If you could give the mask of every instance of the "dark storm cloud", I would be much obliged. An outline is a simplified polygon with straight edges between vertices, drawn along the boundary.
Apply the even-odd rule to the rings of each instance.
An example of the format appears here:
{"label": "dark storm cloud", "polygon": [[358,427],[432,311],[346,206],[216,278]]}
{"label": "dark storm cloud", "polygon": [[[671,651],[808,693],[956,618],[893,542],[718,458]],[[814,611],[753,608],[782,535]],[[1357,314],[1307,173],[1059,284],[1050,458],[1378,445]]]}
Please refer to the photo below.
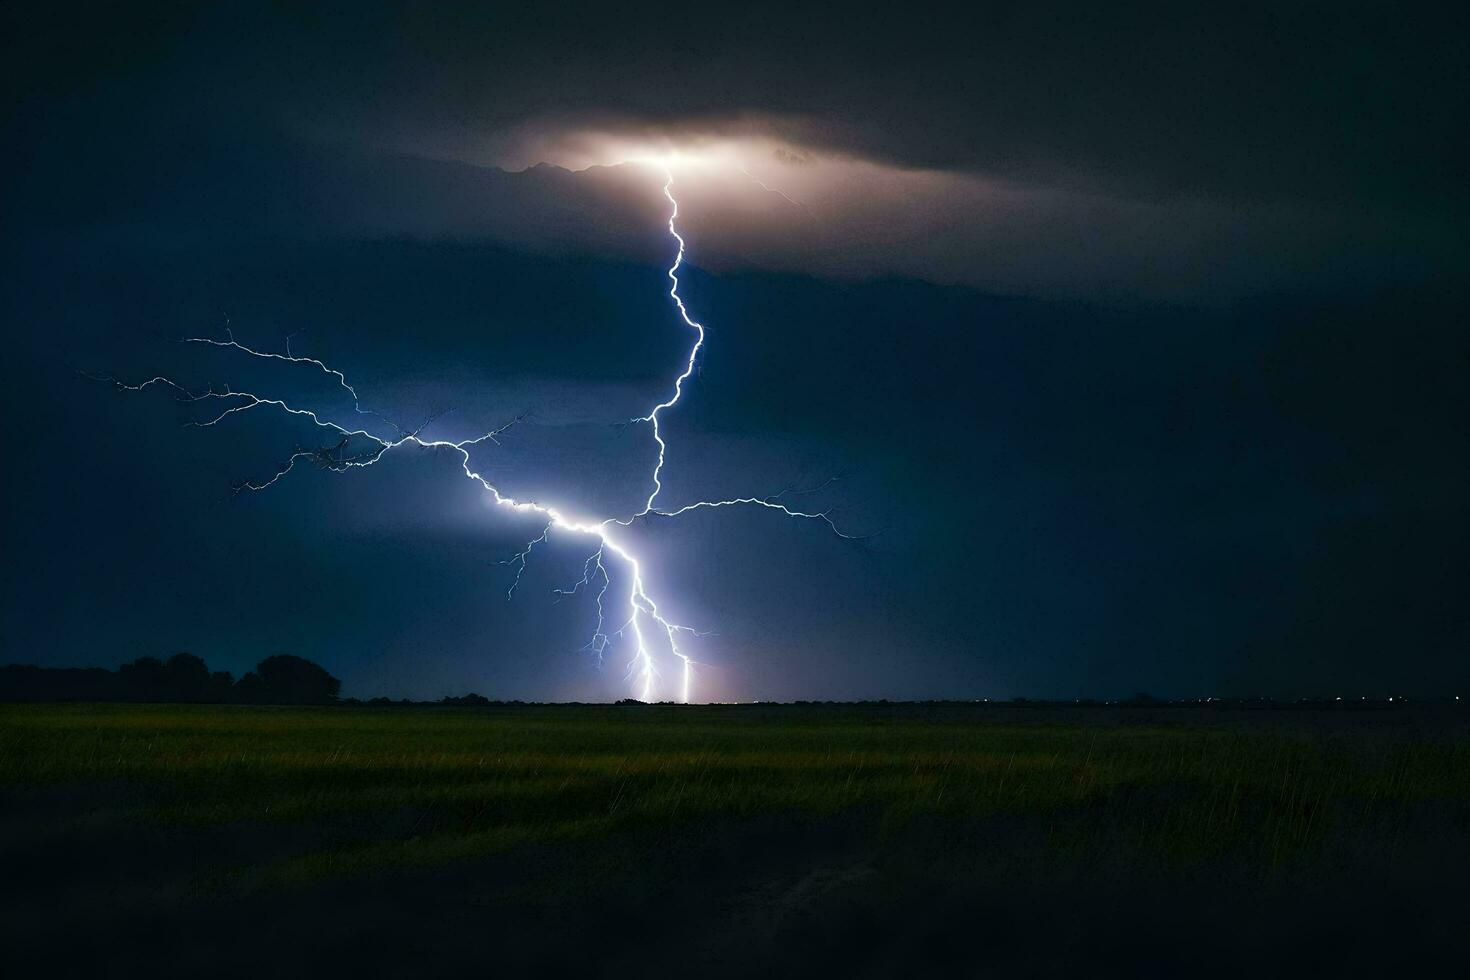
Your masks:
{"label": "dark storm cloud", "polygon": [[[736,130],[768,120],[778,134],[811,145],[914,166],[966,170],[1038,184],[1083,184],[1140,193],[1307,197],[1421,204],[1435,198],[1464,198],[1456,133],[1466,110],[1465,13],[1445,4],[1436,15],[1382,4],[1125,5],[1020,3],[941,6],[907,5],[844,11],[779,4],[630,9],[623,5],[503,5],[346,15],[337,23],[304,17],[295,25],[308,80],[332,92],[323,114],[345,109],[414,131],[416,120],[488,136],[509,125],[551,117],[618,125],[702,123]],[[292,108],[323,119],[307,93],[292,91]],[[350,45],[371,53],[356,65],[339,54]],[[354,85],[357,68],[377,84]]]}
{"label": "dark storm cloud", "polygon": [[10,72],[32,90],[72,92],[163,73],[177,102],[191,103],[217,126],[288,121],[473,153],[498,146],[517,126],[557,124],[771,131],[804,144],[907,165],[970,171],[1032,183],[1097,186],[1131,193],[1323,198],[1415,207],[1464,198],[1459,130],[1466,108],[1465,10],[1455,5],[1317,4],[1143,5],[1055,4],[908,5],[843,10],[798,5],[378,4],[112,6],[38,15],[11,13]]}
{"label": "dark storm cloud", "polygon": [[[819,235],[796,213],[701,207],[703,260],[850,276],[905,275],[1028,294],[1188,297],[1355,285],[1362,267],[1393,268],[1407,282],[1441,275],[1465,262],[1463,154],[1457,140],[1470,86],[1458,45],[1467,17],[1449,4],[1434,12],[1364,5],[1233,5],[1227,8],[1014,4],[829,12],[786,5],[719,7],[356,3],[276,6],[103,6],[82,14],[16,13],[9,41],[11,210],[70,208],[96,218],[128,197],[117,180],[177,199],[198,172],[239,171],[238,192],[202,183],[194,212],[245,212],[257,223],[279,210],[289,233],[332,226],[348,234],[474,235],[625,248],[629,197],[644,211],[658,203],[637,187],[519,187],[497,195],[494,175],[414,170],[374,152],[477,164],[531,165],[588,132],[647,141],[740,138],[868,163],[868,171],[814,169],[802,195],[824,222]],[[71,171],[73,204],[28,183],[41,173],[46,188]],[[771,160],[777,186],[803,186],[800,171]],[[273,198],[258,209],[248,196],[263,186]],[[603,195],[590,217],[575,199]]]}

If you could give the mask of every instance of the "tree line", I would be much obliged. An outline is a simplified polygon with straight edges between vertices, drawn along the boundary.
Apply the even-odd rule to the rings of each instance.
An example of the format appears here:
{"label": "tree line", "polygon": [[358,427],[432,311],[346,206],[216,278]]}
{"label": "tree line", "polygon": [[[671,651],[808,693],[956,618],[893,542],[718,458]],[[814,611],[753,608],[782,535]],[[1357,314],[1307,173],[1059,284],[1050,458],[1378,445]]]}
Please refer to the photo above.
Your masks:
{"label": "tree line", "polygon": [[145,655],[112,671],[104,668],[52,668],[16,664],[0,667],[0,701],[116,701],[270,704],[326,704],[337,702],[342,683],[321,666],[298,656],[284,654],[267,657],[237,680],[227,671],[211,671],[203,659],[190,653],[178,653],[165,660]]}

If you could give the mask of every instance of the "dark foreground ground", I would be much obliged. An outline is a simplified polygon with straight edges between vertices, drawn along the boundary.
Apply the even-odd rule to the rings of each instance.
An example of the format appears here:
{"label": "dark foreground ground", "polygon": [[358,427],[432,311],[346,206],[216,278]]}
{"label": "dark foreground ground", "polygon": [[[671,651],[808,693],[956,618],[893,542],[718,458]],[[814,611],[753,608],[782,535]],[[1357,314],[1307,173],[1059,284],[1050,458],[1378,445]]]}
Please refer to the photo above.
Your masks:
{"label": "dark foreground ground", "polygon": [[368,708],[301,709],[193,706],[0,705],[0,971],[9,976],[917,976],[1458,976],[1470,961],[1470,715],[1446,704],[1375,711],[879,706]]}

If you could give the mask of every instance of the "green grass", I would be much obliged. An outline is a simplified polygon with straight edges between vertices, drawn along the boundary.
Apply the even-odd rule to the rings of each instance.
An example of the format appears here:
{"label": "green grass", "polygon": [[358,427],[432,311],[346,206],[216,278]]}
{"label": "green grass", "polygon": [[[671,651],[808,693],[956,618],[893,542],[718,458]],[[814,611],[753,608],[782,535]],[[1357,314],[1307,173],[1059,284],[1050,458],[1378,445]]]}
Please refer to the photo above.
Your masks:
{"label": "green grass", "polygon": [[861,821],[880,841],[917,824],[964,828],[1017,818],[1043,829],[1047,846],[1060,855],[1084,856],[1118,848],[1173,866],[1237,858],[1263,868],[1309,857],[1343,831],[1366,826],[1389,832],[1430,808],[1463,826],[1470,807],[1470,746],[1462,740],[1310,735],[1283,730],[1199,727],[1005,723],[1003,714],[925,708],[621,707],[537,707],[490,709],[321,709],[140,705],[0,705],[0,791],[84,785],[120,787],[127,821],[209,828],[252,824],[313,827],[313,841],[277,855],[267,877],[289,881],[388,866],[441,864],[545,842],[645,833],[678,835],[715,823],[763,818]]}

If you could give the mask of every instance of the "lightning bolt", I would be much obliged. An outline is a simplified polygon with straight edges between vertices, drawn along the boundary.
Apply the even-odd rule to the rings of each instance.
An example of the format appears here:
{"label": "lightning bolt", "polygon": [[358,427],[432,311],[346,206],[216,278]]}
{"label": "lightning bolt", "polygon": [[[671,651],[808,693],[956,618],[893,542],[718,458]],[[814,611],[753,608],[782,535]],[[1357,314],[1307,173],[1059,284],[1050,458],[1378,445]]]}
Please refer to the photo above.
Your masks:
{"label": "lightning bolt", "polygon": [[667,226],[670,234],[677,244],[676,256],[666,274],[670,282],[669,293],[683,322],[696,332],[696,339],[689,351],[683,370],[675,379],[672,395],[665,401],[658,403],[647,415],[633,421],[651,424],[653,437],[658,447],[658,457],[652,476],[652,489],[641,512],[636,517],[647,515],[653,510],[655,500],[662,492],[661,473],[665,463],[667,447],[660,430],[660,413],[675,406],[682,398],[684,382],[693,374],[696,361],[705,343],[705,327],[691,317],[679,293],[678,271],[684,260],[685,242],[677,230],[678,204],[672,193],[673,179],[672,171],[666,171],[667,178],[662,191],[672,207]]}
{"label": "lightning bolt", "polygon": [[803,211],[807,216],[815,221],[817,217],[809,206],[792,198],[779,189],[768,184],[752,173],[745,166],[739,167],[741,173],[762,189],[781,198],[789,204]]}
{"label": "lightning bolt", "polygon": [[[598,625],[585,647],[601,661],[614,640],[628,638],[632,646],[627,673],[640,700],[654,701],[658,687],[657,651],[660,645],[668,651],[679,673],[678,698],[687,704],[692,695],[695,661],[679,644],[682,637],[707,635],[667,617],[649,591],[641,561],[621,536],[621,530],[649,517],[674,518],[699,510],[747,506],[766,509],[794,519],[818,521],[844,540],[857,539],[839,529],[827,512],[805,512],[780,501],[789,489],[772,496],[701,500],[670,509],[657,508],[668,448],[660,426],[660,414],[678,405],[705,344],[706,328],[691,316],[679,292],[686,242],[677,230],[678,209],[672,170],[666,170],[663,192],[671,207],[667,228],[676,245],[675,257],[667,271],[668,293],[683,323],[694,332],[694,339],[668,397],[631,422],[649,425],[659,454],[651,475],[651,490],[636,514],[594,522],[579,522],[568,517],[555,506],[508,496],[474,466],[472,450],[486,443],[499,445],[498,437],[525,418],[524,414],[476,438],[454,441],[422,437],[427,423],[409,432],[362,406],[357,390],[344,373],[321,360],[292,353],[288,342],[286,354],[257,349],[238,342],[228,330],[226,340],[187,336],[182,342],[228,349],[253,358],[314,367],[348,393],[356,414],[380,418],[398,433],[387,439],[364,428],[340,424],[314,409],[291,404],[283,399],[225,387],[195,391],[162,375],[132,385],[109,375],[91,375],[124,391],[139,392],[155,387],[168,388],[181,403],[218,403],[218,410],[188,425],[211,428],[247,412],[265,410],[300,418],[329,433],[335,441],[325,447],[297,448],[269,478],[238,484],[235,491],[261,492],[273,486],[304,462],[338,474],[376,465],[387,453],[406,447],[455,453],[465,477],[479,485],[495,505],[516,513],[536,515],[546,521],[542,532],[503,564],[516,568],[506,598],[513,598],[534,548],[556,532],[592,538],[596,547],[584,562],[582,578],[569,588],[553,590],[560,597],[569,597],[598,583],[595,598]],[[624,582],[616,599],[608,599],[614,588],[610,560],[620,566]]]}

